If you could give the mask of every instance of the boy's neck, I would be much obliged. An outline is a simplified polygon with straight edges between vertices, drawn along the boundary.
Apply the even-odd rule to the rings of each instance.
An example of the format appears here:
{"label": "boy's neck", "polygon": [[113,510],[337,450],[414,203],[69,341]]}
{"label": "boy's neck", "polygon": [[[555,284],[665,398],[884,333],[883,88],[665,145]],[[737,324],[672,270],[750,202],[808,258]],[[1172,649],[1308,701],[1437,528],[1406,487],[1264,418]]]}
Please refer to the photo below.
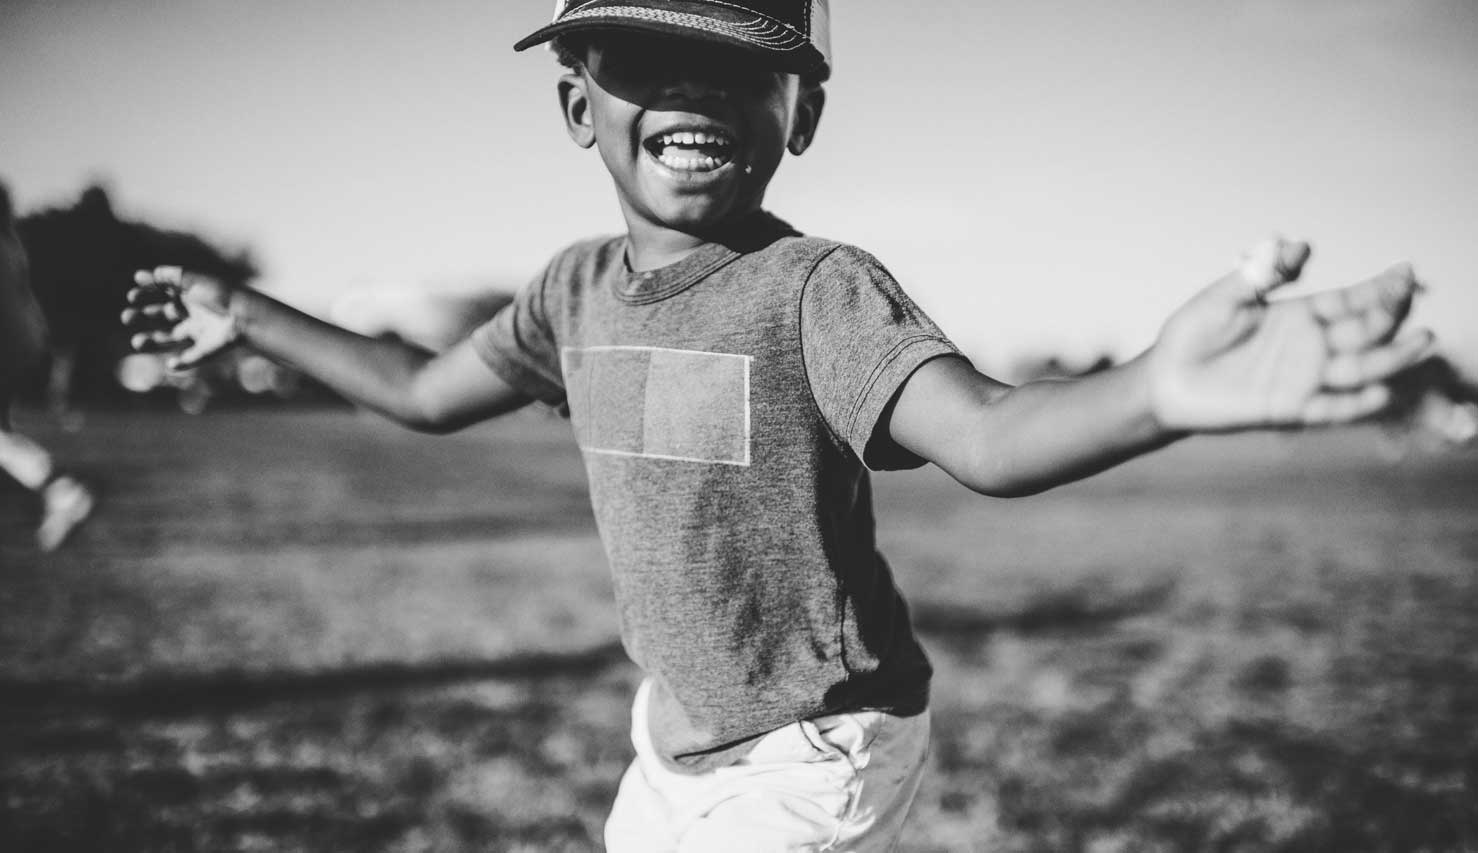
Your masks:
{"label": "boy's neck", "polygon": [[724,242],[727,236],[731,236],[760,211],[752,210],[735,216],[718,226],[699,233],[692,233],[661,225],[637,216],[627,216],[628,244],[626,261],[632,272],[644,272],[661,268],[679,262],[698,249],[715,242]]}
{"label": "boy's neck", "polygon": [[664,267],[678,262],[711,241],[705,237],[656,226],[650,223],[637,221],[628,224],[628,238],[627,262],[633,272],[644,272]]}

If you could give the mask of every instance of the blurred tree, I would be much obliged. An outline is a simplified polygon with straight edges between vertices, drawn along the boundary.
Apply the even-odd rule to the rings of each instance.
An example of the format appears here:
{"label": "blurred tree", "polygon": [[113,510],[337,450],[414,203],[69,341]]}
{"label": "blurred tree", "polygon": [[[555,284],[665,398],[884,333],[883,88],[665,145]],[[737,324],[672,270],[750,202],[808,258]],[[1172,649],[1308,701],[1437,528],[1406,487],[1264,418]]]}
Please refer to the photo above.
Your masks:
{"label": "blurred tree", "polygon": [[1447,357],[1438,355],[1399,375],[1390,384],[1395,404],[1382,416],[1388,434],[1400,451],[1437,452],[1478,440],[1478,381],[1467,375]]}

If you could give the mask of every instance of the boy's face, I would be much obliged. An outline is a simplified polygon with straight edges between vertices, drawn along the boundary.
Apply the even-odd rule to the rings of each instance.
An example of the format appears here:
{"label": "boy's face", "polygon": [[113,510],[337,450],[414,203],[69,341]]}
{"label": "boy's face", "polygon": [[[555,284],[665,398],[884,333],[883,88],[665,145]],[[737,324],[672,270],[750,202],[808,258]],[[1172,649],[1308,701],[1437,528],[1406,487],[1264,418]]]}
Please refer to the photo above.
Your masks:
{"label": "boy's face", "polygon": [[643,224],[700,235],[758,207],[786,149],[799,154],[810,144],[824,99],[819,87],[803,90],[796,75],[764,69],[749,53],[708,44],[630,34],[603,34],[588,48],[584,70],[561,78],[560,95],[570,136],[583,147],[595,145],[614,180],[629,227],[636,228]]}

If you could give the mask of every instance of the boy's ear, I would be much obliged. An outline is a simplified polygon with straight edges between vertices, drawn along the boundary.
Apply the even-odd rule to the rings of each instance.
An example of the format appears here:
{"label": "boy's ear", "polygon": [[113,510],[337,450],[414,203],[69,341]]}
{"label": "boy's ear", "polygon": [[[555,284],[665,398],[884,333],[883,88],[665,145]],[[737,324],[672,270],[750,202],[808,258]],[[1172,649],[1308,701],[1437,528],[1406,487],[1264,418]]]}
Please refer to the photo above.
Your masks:
{"label": "boy's ear", "polygon": [[802,87],[798,97],[795,117],[787,147],[790,152],[795,155],[803,154],[813,142],[825,102],[825,91],[821,85]]}
{"label": "boy's ear", "polygon": [[595,135],[587,90],[588,82],[582,73],[576,71],[561,76],[558,83],[558,91],[562,113],[569,136],[578,145],[583,148],[590,148],[595,142]]}

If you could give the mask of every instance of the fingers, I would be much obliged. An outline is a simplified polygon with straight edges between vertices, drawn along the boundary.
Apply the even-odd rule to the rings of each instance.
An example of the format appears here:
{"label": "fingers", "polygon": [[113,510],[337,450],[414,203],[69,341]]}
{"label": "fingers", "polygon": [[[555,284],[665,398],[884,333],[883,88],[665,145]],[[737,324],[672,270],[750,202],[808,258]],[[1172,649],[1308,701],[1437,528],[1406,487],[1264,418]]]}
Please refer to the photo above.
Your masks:
{"label": "fingers", "polygon": [[122,317],[125,324],[136,322],[141,318],[157,319],[165,316],[163,306],[172,304],[177,315],[166,319],[178,319],[185,314],[180,299],[179,283],[183,274],[178,267],[159,267],[152,271],[140,270],[134,273],[135,286],[128,291],[125,299],[130,307],[124,311]]}
{"label": "fingers", "polygon": [[136,271],[134,275],[135,286],[127,293],[128,306],[120,313],[120,321],[126,328],[135,332],[130,339],[131,348],[140,353],[178,353],[189,348],[192,342],[184,322],[189,315],[181,300],[180,288],[184,273],[178,266],[161,266],[153,269]]}
{"label": "fingers", "polygon": [[1422,330],[1387,345],[1361,351],[1339,353],[1331,356],[1324,366],[1321,382],[1325,388],[1335,391],[1356,391],[1368,385],[1382,382],[1415,365],[1430,355],[1435,341],[1434,336],[1428,330]]}
{"label": "fingers", "polygon": [[184,310],[174,301],[166,302],[147,302],[137,303],[138,307],[126,308],[119,317],[125,326],[154,325],[161,323],[173,324],[184,318],[185,314]]}
{"label": "fingers", "polygon": [[155,285],[163,287],[178,287],[182,284],[184,272],[182,267],[169,265],[155,267],[153,270],[139,270],[135,272],[134,279],[135,283],[141,286]]}
{"label": "fingers", "polygon": [[1306,426],[1321,426],[1348,423],[1376,414],[1392,404],[1393,394],[1386,381],[1430,356],[1435,342],[1434,336],[1426,329],[1389,344],[1362,351],[1337,354],[1328,359],[1320,379],[1325,390],[1313,394],[1304,405],[1299,417]]}
{"label": "fingers", "polygon": [[155,351],[174,342],[177,338],[176,332],[188,314],[176,299],[161,300],[148,294],[140,294],[136,291],[130,293],[130,305],[121,312],[120,321],[126,329],[135,333],[131,339],[132,347],[141,352]]}
{"label": "fingers", "polygon": [[1285,240],[1280,237],[1273,237],[1259,243],[1244,259],[1237,272],[1247,296],[1256,301],[1264,301],[1269,293],[1279,287],[1298,279],[1311,253],[1311,248],[1306,242]]}
{"label": "fingers", "polygon": [[177,293],[186,287],[186,275],[182,267],[175,266],[158,266],[151,270],[136,270],[133,277],[135,286],[130,291],[130,301],[137,299],[147,299],[158,293]]}
{"label": "fingers", "polygon": [[130,345],[136,351],[142,353],[162,353],[179,351],[187,347],[190,343],[189,338],[176,338],[172,331],[139,332],[130,338]]}
{"label": "fingers", "polygon": [[1414,297],[1422,289],[1410,265],[1403,262],[1391,267],[1369,280],[1347,287],[1310,295],[1308,304],[1313,313],[1328,328],[1328,341],[1334,350],[1351,350],[1386,342],[1395,333],[1410,312]]}
{"label": "fingers", "polygon": [[1383,312],[1359,312],[1330,323],[1325,329],[1326,344],[1332,353],[1345,353],[1356,352],[1384,342],[1397,327],[1399,321],[1391,315]]}
{"label": "fingers", "polygon": [[135,272],[133,278],[135,286],[128,292],[128,300],[131,304],[146,301],[155,301],[177,295],[181,289],[184,275],[182,268],[171,266],[161,266],[150,270],[139,270]]}
{"label": "fingers", "polygon": [[1347,423],[1368,417],[1382,410],[1391,402],[1391,392],[1383,385],[1372,385],[1354,392],[1332,392],[1316,394],[1306,402],[1301,413],[1303,424],[1310,426],[1323,426]]}
{"label": "fingers", "polygon": [[141,353],[161,355],[165,356],[164,363],[167,368],[174,371],[187,370],[194,367],[215,350],[195,340],[187,331],[177,326],[174,330],[135,334],[129,341],[134,350]]}

